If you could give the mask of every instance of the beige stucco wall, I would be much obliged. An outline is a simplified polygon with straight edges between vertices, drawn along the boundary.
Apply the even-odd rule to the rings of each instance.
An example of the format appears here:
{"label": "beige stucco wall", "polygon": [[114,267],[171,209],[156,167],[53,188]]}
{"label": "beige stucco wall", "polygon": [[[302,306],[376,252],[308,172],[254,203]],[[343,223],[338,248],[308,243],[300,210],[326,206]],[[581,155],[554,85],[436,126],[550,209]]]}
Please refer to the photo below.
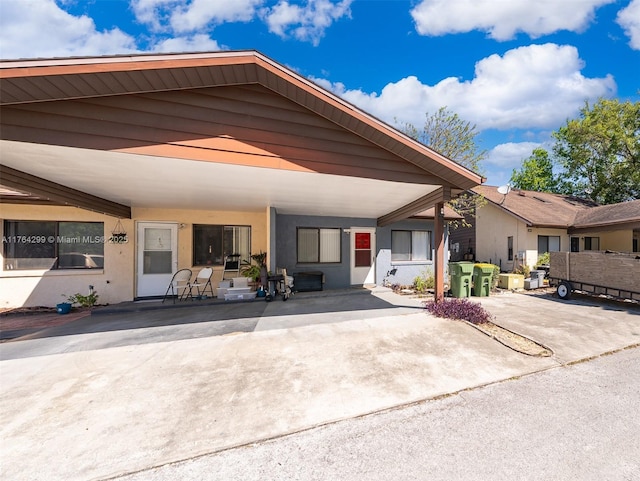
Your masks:
{"label": "beige stucco wall", "polygon": [[[78,292],[84,294],[89,292],[89,285],[93,285],[99,296],[99,304],[109,304],[132,300],[135,296],[136,222],[152,221],[173,222],[179,225],[178,234],[178,268],[191,268],[196,274],[201,266],[192,266],[192,227],[194,223],[206,224],[251,225],[251,252],[267,251],[268,227],[266,211],[254,212],[237,212],[135,208],[131,210],[133,219],[120,220],[130,240],[125,244],[104,244],[104,270],[5,270],[4,249],[0,251],[0,307],[54,306],[63,300],[63,295],[70,295]],[[117,222],[117,218],[71,207],[1,204],[0,209],[0,232],[3,228],[3,220],[28,220],[85,221],[104,222],[105,236],[109,237]],[[222,276],[222,267],[215,266],[214,287]]]}
{"label": "beige stucco wall", "polygon": [[[476,225],[476,259],[482,262],[490,262],[501,267],[502,271],[509,272],[518,266],[517,255],[519,251],[527,250],[527,228],[524,222],[488,203],[478,210],[475,221]],[[508,236],[513,236],[513,250],[514,258],[512,262],[508,260]]]}
{"label": "beige stucco wall", "polygon": [[[483,262],[490,262],[500,266],[503,271],[508,272],[515,270],[523,261],[517,257],[524,254],[524,260],[527,265],[532,268],[536,266],[538,257],[538,236],[560,236],[560,247],[562,251],[570,251],[570,241],[566,229],[554,229],[529,227],[522,221],[491,204],[488,204],[479,209],[475,220],[477,237],[476,241],[477,259]],[[508,261],[508,236],[513,236],[514,261]]]}
{"label": "beige stucco wall", "polygon": [[[0,307],[41,306],[52,306],[64,300],[63,295],[71,295],[76,293],[89,294],[89,285],[93,285],[99,296],[99,303],[113,303],[133,299],[134,259],[133,243],[117,244],[104,243],[104,270],[5,270],[4,247],[0,253]],[[1,204],[0,209],[0,230],[4,229],[4,220],[39,220],[104,222],[104,236],[109,237],[117,222],[117,218],[71,207],[62,207]],[[133,221],[124,219],[120,221],[127,233],[133,233]]]}
{"label": "beige stucco wall", "polygon": [[570,237],[567,232],[567,229],[539,228],[527,228],[527,251],[526,262],[529,267],[533,268],[536,266],[539,255],[538,248],[538,236],[560,236],[560,251],[565,252],[570,251]]}
{"label": "beige stucco wall", "polygon": [[583,237],[587,236],[590,237],[600,237],[600,250],[608,250],[620,252],[632,252],[633,242],[633,232],[630,228],[629,230],[614,231],[590,233],[581,235],[581,248],[584,242]]}
{"label": "beige stucco wall", "polygon": [[[180,226],[178,230],[178,269],[187,268],[192,268],[194,275],[204,266],[193,266],[192,261],[193,257],[192,242],[193,224],[234,225],[244,225],[251,226],[251,253],[257,253],[261,251],[268,253],[268,226],[267,211],[252,212],[230,211],[211,211],[168,209],[134,208],[131,216],[138,222],[154,221],[175,222]],[[223,266],[213,266],[214,272],[212,282],[215,288],[222,277]]]}

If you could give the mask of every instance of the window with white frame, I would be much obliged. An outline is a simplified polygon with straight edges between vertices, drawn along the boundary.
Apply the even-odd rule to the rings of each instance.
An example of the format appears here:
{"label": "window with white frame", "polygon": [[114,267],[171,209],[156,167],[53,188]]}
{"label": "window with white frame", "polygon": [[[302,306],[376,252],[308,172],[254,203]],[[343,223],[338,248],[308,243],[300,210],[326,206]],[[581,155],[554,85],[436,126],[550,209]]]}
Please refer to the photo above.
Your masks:
{"label": "window with white frame", "polygon": [[507,241],[508,253],[507,260],[509,261],[513,261],[513,236],[508,236]]}
{"label": "window with white frame", "polygon": [[27,221],[17,220],[4,220],[4,226],[3,243],[4,265],[5,270],[51,269],[102,269],[104,265],[104,222]]}
{"label": "window with white frame", "polygon": [[427,261],[432,259],[432,246],[431,231],[405,230],[392,230],[391,235],[391,262],[414,261]]}
{"label": "window with white frame", "polygon": [[341,262],[341,228],[315,228],[301,227],[297,229],[297,263],[337,263]]}
{"label": "window with white frame", "polygon": [[251,237],[251,226],[243,226],[214,225],[202,224],[193,224],[193,265],[224,265],[224,261],[227,256],[233,254],[240,254],[241,260],[250,261]]}

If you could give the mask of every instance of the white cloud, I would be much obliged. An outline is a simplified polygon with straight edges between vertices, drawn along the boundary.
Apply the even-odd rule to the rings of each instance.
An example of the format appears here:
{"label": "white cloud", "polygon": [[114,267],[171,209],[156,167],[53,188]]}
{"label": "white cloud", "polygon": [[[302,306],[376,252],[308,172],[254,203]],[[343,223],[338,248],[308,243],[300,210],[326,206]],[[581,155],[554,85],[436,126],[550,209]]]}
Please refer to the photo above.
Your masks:
{"label": "white cloud", "polygon": [[0,56],[5,59],[44,57],[83,56],[137,52],[134,38],[117,28],[98,32],[92,19],[86,16],[73,16],[58,7],[53,0],[2,0],[1,11],[2,15],[0,33]]}
{"label": "white cloud", "polygon": [[630,39],[629,45],[635,50],[640,50],[640,0],[632,0],[627,7],[623,9],[618,13],[616,21],[623,28]]}
{"label": "white cloud", "polygon": [[205,34],[198,34],[188,37],[178,37],[166,39],[158,42],[151,49],[152,51],[165,53],[176,52],[218,51],[224,49],[217,42]]}
{"label": "white cloud", "polygon": [[247,22],[254,18],[257,9],[265,0],[244,0],[222,1],[200,0],[133,0],[132,7],[137,20],[148,25],[155,31],[163,31],[170,30],[180,33],[200,31],[212,25],[217,25],[227,22]]}
{"label": "white cloud", "polygon": [[176,8],[178,8],[184,4],[184,0],[131,0],[131,7],[138,22],[148,25],[153,31],[159,31],[164,29],[163,25],[168,24],[171,12]]}
{"label": "white cloud", "polygon": [[523,160],[531,155],[533,150],[541,146],[542,144],[530,142],[522,142],[516,143],[510,142],[502,144],[496,146],[487,153],[487,157],[484,162],[487,166],[495,166],[510,170],[519,168]]}
{"label": "white cloud", "polygon": [[342,0],[337,3],[327,0],[308,0],[304,6],[289,3],[287,0],[280,0],[278,4],[273,7],[264,9],[262,15],[268,26],[269,31],[283,37],[290,35],[299,40],[310,41],[317,46],[326,29],[330,27],[333,22],[343,17],[350,17],[350,6],[353,0]]}
{"label": "white cloud", "polygon": [[506,0],[502,1],[488,0],[424,0],[411,11],[418,32],[423,35],[438,36],[453,33],[461,33],[478,30],[487,32],[490,37],[500,41],[511,39],[519,32],[523,32],[534,38],[561,30],[578,31],[584,30],[593,19],[595,8],[614,2],[616,0],[534,0]]}
{"label": "white cloud", "polygon": [[477,62],[473,80],[465,81],[455,78],[447,78],[432,86],[421,83],[418,78],[411,76],[385,86],[379,94],[347,89],[341,84],[332,85],[331,89],[350,102],[390,123],[397,119],[402,123],[408,122],[419,128],[423,125],[426,111],[432,113],[442,106],[446,106],[464,119],[476,124],[479,129],[554,128],[577,113],[587,99],[614,95],[616,88],[615,80],[609,75],[604,78],[587,78],[580,72],[584,65],[575,47],[546,44],[522,47],[508,51],[502,56],[492,55]]}

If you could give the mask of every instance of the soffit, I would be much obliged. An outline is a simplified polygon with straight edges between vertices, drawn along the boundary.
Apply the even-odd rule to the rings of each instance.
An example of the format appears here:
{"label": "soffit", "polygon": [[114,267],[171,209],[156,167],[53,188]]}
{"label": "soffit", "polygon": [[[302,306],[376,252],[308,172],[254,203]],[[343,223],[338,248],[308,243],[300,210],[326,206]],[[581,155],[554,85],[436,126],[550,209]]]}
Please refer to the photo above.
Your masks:
{"label": "soffit", "polygon": [[100,151],[2,140],[0,144],[2,163],[10,167],[116,203],[136,208],[150,208],[243,211],[263,211],[267,207],[273,207],[283,214],[375,218],[380,217],[436,190],[438,186],[402,183],[308,172],[300,172],[124,153]]}

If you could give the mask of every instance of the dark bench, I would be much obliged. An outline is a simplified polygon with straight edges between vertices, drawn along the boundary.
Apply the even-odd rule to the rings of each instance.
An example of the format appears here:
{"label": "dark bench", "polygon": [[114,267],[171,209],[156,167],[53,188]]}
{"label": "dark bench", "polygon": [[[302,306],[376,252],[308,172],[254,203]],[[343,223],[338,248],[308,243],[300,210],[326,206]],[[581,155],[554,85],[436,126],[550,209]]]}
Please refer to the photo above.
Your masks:
{"label": "dark bench", "polygon": [[299,292],[318,291],[323,291],[324,275],[321,271],[307,271],[305,272],[293,273],[294,281],[294,290]]}

